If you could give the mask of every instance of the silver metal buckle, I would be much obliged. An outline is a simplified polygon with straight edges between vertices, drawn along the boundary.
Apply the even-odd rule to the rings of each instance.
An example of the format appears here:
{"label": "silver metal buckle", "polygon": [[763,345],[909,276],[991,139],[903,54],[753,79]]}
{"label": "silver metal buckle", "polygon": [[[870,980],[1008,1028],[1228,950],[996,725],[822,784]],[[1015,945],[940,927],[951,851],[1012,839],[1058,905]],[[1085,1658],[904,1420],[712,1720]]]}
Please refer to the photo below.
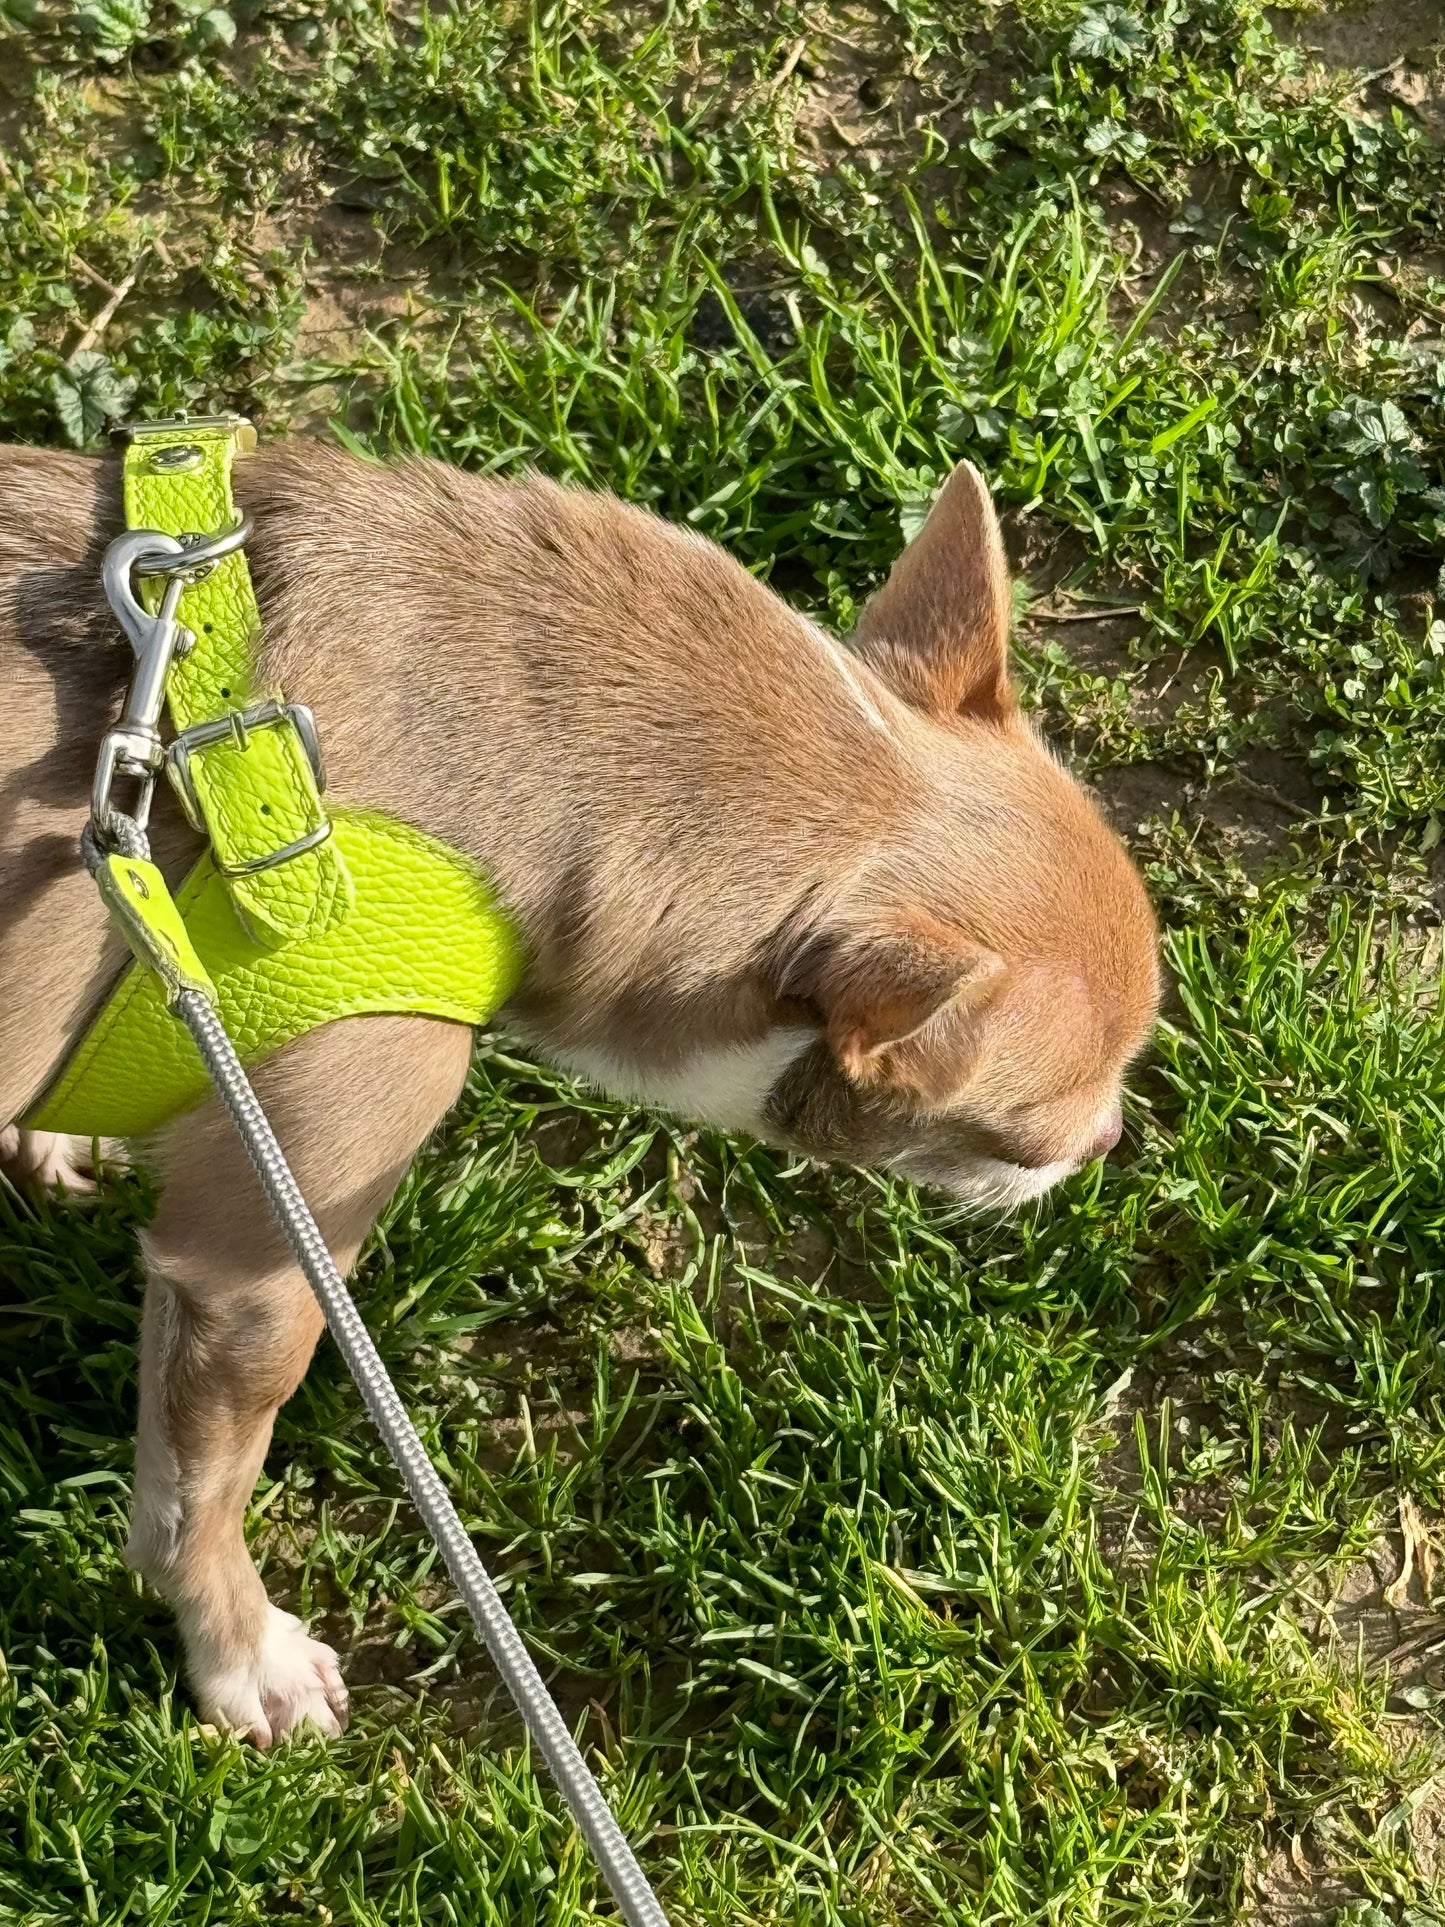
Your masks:
{"label": "silver metal buckle", "polygon": [[[195,724],[178,732],[164,754],[166,771],[189,823],[199,834],[209,833],[188,760],[192,751],[231,737],[242,750],[253,729],[289,725],[295,729],[311,766],[319,793],[326,788],[326,775],[313,715],[309,707],[272,700],[244,711],[234,711],[212,721]],[[286,862],[325,841],[331,835],[332,823],[326,818],[315,828],[282,848],[242,862],[216,865],[224,876],[235,877],[255,875]]]}
{"label": "silver metal buckle", "polygon": [[254,429],[246,417],[233,413],[191,416],[183,409],[171,417],[123,423],[115,426],[111,432],[113,441],[123,444],[142,436],[188,431],[202,431],[220,430],[225,431],[250,430],[254,439]]}

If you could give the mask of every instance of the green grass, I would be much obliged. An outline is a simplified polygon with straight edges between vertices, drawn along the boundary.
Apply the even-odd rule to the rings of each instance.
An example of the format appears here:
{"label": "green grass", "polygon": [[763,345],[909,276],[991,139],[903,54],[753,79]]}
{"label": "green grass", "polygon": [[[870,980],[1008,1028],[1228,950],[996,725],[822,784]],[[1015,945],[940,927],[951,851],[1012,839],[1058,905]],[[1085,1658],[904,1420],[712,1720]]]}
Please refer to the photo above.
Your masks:
{"label": "green grass", "polygon": [[[797,603],[844,628],[959,454],[988,469],[1021,563],[1019,673],[1048,731],[1120,809],[1167,922],[1176,995],[1137,1093],[1126,1152],[1015,1224],[969,1225],[901,1184],[815,1170],[604,1104],[486,1042],[459,1111],[390,1209],[362,1265],[359,1289],[390,1368],[678,1924],[1060,1923],[1445,1922],[1445,1884],[1427,1849],[1442,1695],[1428,1666],[1402,1682],[1320,1619],[1332,1589],[1412,1499],[1428,1526],[1445,1506],[1445,1022],[1438,971],[1445,758],[1445,360],[1441,153],[1385,90],[1305,71],[1249,0],[992,7],[933,0],[407,7],[0,2],[0,425],[11,438],[94,444],[124,408],[240,405],[263,425],[607,486],[715,536]],[[608,1910],[328,1349],[281,1420],[252,1534],[275,1592],[352,1650],[354,1722],[344,1741],[256,1755],[195,1724],[166,1616],[122,1568],[139,1285],[132,1233],[151,1201],[134,1178],[87,1211],[0,1195],[6,1405],[0,1424],[0,1922],[565,1924]],[[114,320],[80,353],[89,323],[135,270]],[[1403,1629],[1418,1646],[1433,1626],[1418,1591]]]}

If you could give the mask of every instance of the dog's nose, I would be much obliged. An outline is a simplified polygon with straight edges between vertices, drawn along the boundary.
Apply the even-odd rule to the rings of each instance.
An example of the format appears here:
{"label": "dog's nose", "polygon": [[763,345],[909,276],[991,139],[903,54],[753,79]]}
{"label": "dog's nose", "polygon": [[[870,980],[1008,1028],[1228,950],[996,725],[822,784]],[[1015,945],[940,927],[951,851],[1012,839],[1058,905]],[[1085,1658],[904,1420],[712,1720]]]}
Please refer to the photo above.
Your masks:
{"label": "dog's nose", "polygon": [[1123,1124],[1121,1109],[1117,1104],[1107,1115],[1086,1155],[1087,1160],[1102,1158],[1117,1144],[1122,1134]]}

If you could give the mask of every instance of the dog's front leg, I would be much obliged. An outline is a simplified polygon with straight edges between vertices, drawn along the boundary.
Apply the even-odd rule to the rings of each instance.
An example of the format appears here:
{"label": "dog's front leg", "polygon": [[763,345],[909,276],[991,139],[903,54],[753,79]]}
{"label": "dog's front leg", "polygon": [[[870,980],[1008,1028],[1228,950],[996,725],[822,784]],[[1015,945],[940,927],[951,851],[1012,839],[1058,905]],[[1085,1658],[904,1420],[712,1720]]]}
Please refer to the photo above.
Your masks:
{"label": "dog's front leg", "polygon": [[[155,1165],[164,1187],[159,1213],[143,1239],[148,1268],[134,1508],[128,1558],[175,1607],[184,1643],[188,1674],[201,1714],[268,1745],[304,1719],[335,1735],[346,1720],[346,1694],[334,1654],[270,1601],[244,1543],[244,1513],[266,1452],[276,1411],[300,1383],[322,1325],[320,1310],[277,1233],[242,1146],[217,1100],[166,1130]],[[456,1098],[469,1060],[470,1033],[463,1027],[420,1017],[346,1019],[311,1033],[259,1068],[254,1083],[340,1268],[349,1269],[374,1218],[419,1146]]]}

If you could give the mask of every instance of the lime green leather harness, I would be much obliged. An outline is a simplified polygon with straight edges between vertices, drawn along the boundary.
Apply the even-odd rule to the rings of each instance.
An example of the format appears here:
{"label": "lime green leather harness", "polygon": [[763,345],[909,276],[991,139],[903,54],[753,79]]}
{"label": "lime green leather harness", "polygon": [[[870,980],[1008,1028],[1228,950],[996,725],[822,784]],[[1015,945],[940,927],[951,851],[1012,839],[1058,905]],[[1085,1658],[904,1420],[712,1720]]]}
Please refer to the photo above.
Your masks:
{"label": "lime green leather harness", "polygon": [[[220,1016],[245,1062],[253,1063],[321,1024],[365,1013],[414,1013],[475,1025],[491,1015],[520,981],[522,957],[515,930],[474,864],[411,825],[369,812],[326,807],[321,757],[310,712],[255,686],[260,616],[244,555],[237,543],[193,575],[146,581],[141,600],[153,620],[174,619],[195,638],[165,678],[165,696],[176,733],[163,761],[189,818],[211,845],[175,896],[187,932],[214,986]],[[192,1037],[172,1019],[155,971],[135,962],[26,1122],[30,1128],[103,1136],[141,1135],[200,1102],[209,1085]],[[127,527],[194,548],[238,526],[230,474],[236,454],[254,446],[254,431],[238,416],[134,425],[123,458]],[[131,737],[118,727],[111,762],[121,773],[142,774]]]}

